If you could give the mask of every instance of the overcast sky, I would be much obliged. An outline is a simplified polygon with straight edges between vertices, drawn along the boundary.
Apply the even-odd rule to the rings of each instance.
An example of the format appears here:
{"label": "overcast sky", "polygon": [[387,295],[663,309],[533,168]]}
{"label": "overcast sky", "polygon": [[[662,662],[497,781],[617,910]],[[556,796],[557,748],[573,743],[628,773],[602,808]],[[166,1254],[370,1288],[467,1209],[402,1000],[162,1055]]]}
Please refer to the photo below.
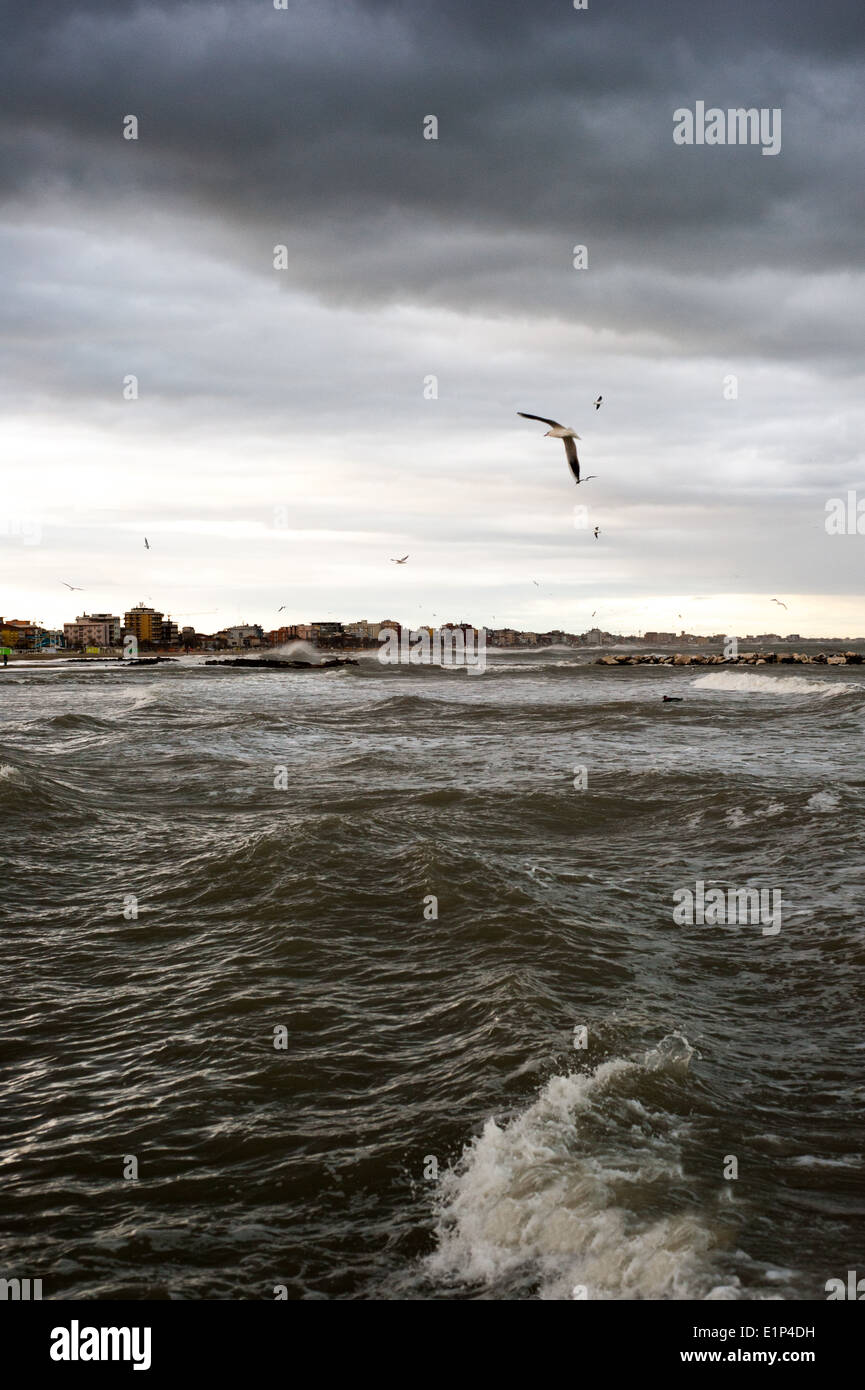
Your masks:
{"label": "overcast sky", "polygon": [[[863,459],[863,178],[865,9],[849,0],[592,0],[583,12],[564,0],[292,0],[280,11],[270,1],[5,0],[0,21],[2,343],[0,549],[0,614],[59,624],[84,611],[122,612],[141,599],[207,631],[234,622],[396,617],[413,625],[452,619],[513,626],[864,635],[865,536],[826,534],[826,501],[865,487]],[[781,108],[782,148],[774,157],[755,146],[675,145],[673,111],[706,106]],[[579,431],[582,469],[598,477],[575,488],[559,443],[517,410],[555,417]],[[138,140],[122,138],[126,115],[138,117]],[[438,117],[438,140],[424,140],[425,116]],[[274,246],[287,246],[288,269],[274,270]],[[572,267],[576,244],[588,247],[588,268]],[[123,399],[127,376],[138,377],[138,400]],[[438,398],[424,398],[426,377],[437,377]]]}

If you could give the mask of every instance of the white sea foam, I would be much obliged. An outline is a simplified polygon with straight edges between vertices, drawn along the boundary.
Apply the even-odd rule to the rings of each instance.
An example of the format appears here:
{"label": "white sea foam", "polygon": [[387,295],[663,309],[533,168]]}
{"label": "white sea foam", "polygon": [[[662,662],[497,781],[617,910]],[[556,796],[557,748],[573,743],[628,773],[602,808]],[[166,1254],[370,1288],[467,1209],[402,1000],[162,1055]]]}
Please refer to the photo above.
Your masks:
{"label": "white sea foam", "polygon": [[158,703],[165,693],[156,682],[145,684],[139,678],[135,678],[130,688],[123,693],[129,697],[131,711],[140,711]]}
{"label": "white sea foam", "polygon": [[729,691],[735,693],[753,693],[779,696],[792,695],[817,695],[823,697],[835,695],[845,691],[861,688],[847,682],[832,682],[808,679],[798,676],[772,676],[750,671],[719,671],[702,675],[691,683],[694,689]]}
{"label": "white sea foam", "polygon": [[249,658],[260,658],[264,656],[271,658],[283,658],[287,660],[305,660],[317,665],[325,658],[323,652],[311,645],[303,639],[296,639],[274,648],[263,650],[258,650],[248,653]]}
{"label": "white sea foam", "polygon": [[795,1156],[787,1160],[791,1166],[820,1169],[860,1169],[862,1161],[862,1155],[857,1153],[834,1158],[825,1156],[805,1155]]}
{"label": "white sea foam", "polygon": [[813,794],[806,804],[806,809],[814,811],[825,812],[830,812],[835,810],[838,806],[840,802],[840,797],[835,793],[828,791],[822,791]]}
{"label": "white sea foam", "polygon": [[[505,1126],[490,1119],[458,1163],[442,1178],[437,1251],[427,1260],[432,1276],[490,1285],[504,1276],[520,1273],[537,1280],[540,1299],[571,1299],[577,1286],[584,1286],[590,1299],[720,1299],[741,1297],[737,1278],[720,1281],[713,1261],[718,1239],[714,1221],[698,1210],[650,1217],[639,1199],[641,1190],[681,1180],[681,1151],[675,1128],[660,1116],[656,1125],[634,1137],[633,1126],[639,1123],[639,1100],[633,1093],[648,1071],[686,1072],[693,1050],[682,1036],[674,1033],[640,1062],[619,1059],[603,1063],[591,1074],[556,1075],[545,1085],[537,1099]],[[621,1124],[610,1123],[607,1106],[610,1100],[627,1114]],[[580,1135],[581,1122],[592,1129],[591,1140]],[[638,1199],[629,1204],[628,1191]]]}
{"label": "white sea foam", "polygon": [[21,776],[20,770],[13,765],[2,763],[0,766],[0,779],[9,780],[20,780]]}

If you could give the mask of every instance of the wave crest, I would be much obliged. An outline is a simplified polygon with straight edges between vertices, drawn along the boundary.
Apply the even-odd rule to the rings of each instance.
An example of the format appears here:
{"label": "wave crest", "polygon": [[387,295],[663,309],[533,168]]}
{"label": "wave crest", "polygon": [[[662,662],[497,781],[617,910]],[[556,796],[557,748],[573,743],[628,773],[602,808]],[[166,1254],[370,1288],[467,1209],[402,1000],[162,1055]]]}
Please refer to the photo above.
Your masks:
{"label": "wave crest", "polygon": [[776,695],[816,695],[823,698],[853,691],[861,691],[862,687],[848,682],[813,680],[798,676],[777,676],[748,671],[720,671],[702,675],[691,683],[694,689],[728,691],[735,693],[752,693]]}
{"label": "wave crest", "polygon": [[682,1210],[660,1217],[648,1215],[646,1198],[682,1180],[680,1145],[673,1116],[666,1125],[653,1105],[651,1126],[639,1124],[647,1112],[638,1094],[661,1072],[670,1085],[685,1079],[693,1050],[682,1035],[674,1032],[640,1061],[619,1059],[603,1062],[592,1072],[552,1076],[535,1101],[504,1126],[490,1119],[459,1161],[442,1179],[437,1250],[427,1261],[432,1275],[489,1285],[510,1275],[524,1274],[537,1282],[540,1299],[568,1299],[587,1295],[591,1299],[709,1299],[742,1297],[737,1277],[720,1282],[712,1260],[723,1234],[696,1211]]}

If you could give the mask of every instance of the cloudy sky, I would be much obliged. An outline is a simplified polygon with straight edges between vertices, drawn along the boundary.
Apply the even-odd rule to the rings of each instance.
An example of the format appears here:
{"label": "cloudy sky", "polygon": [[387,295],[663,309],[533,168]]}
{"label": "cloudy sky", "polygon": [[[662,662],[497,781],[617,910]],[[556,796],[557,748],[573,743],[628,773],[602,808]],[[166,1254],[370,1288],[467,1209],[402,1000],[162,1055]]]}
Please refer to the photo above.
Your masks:
{"label": "cloudy sky", "polygon": [[[5,0],[0,25],[2,312],[0,615],[61,623],[81,611],[123,611],[141,598],[206,631],[233,622],[329,619],[465,620],[523,627],[605,628],[865,635],[862,589],[865,536],[826,534],[826,502],[865,486],[863,360],[863,175],[865,10],[848,0],[593,0],[580,12],[567,0],[288,0],[284,11],[269,0]],[[758,145],[675,145],[673,112],[696,105],[781,109],[782,151],[765,157]],[[552,416],[578,429],[587,484],[575,488],[561,446],[517,410]],[[123,139],[127,115],[138,118],[138,140]],[[438,118],[438,140],[424,139],[426,116]],[[587,246],[587,268],[574,269],[574,246]],[[276,245],[287,247],[287,269],[273,268]],[[123,399],[128,377],[138,378],[138,399]]]}

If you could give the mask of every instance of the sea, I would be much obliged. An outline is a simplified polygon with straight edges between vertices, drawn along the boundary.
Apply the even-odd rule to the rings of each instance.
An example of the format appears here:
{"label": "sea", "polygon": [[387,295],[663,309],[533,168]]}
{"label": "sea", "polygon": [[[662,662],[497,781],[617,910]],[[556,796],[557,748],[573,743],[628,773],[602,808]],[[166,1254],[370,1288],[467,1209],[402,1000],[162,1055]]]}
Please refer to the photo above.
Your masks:
{"label": "sea", "polygon": [[[0,672],[3,961],[0,1019],[0,1276],[42,1279],[43,1299],[812,1300],[863,1260],[865,853],[863,849],[865,667],[664,668],[595,666],[591,651],[488,651],[486,671],[381,665],[374,654],[326,671],[219,668],[192,657],[159,666],[22,661]],[[776,893],[773,920],[676,921],[676,905],[714,888]]]}

